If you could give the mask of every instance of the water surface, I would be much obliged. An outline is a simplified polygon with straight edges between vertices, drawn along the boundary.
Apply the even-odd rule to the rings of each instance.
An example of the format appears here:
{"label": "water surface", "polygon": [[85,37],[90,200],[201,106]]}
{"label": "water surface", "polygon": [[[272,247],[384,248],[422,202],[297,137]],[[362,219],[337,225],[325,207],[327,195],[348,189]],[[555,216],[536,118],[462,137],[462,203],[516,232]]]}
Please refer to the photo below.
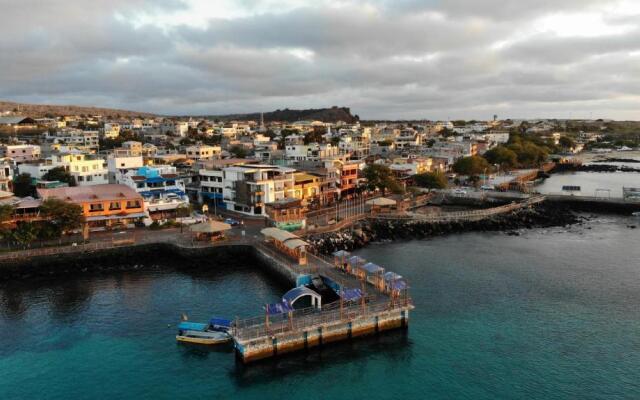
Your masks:
{"label": "water surface", "polygon": [[176,272],[140,272],[33,283],[16,283],[0,287],[0,399],[190,399],[196,398],[272,399],[295,398],[322,399],[607,399],[640,399],[640,230],[630,229],[630,219],[600,217],[583,227],[527,231],[517,237],[496,233],[472,233],[428,240],[371,246],[357,253],[409,278],[416,307],[408,331],[353,342],[246,368],[238,365],[229,349],[207,350],[175,344],[175,322],[181,312],[187,312],[195,321],[216,314],[233,317],[259,314],[262,304],[277,299],[287,288],[248,265],[243,267],[210,266],[211,270],[193,275]]}

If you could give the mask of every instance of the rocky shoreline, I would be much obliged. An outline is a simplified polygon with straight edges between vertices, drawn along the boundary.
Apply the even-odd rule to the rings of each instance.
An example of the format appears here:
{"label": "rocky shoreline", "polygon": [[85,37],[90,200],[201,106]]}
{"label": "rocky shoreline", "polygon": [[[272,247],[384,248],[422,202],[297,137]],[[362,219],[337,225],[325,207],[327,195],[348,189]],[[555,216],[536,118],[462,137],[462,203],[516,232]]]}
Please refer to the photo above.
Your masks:
{"label": "rocky shoreline", "polygon": [[541,204],[533,208],[520,210],[512,213],[499,215],[481,221],[434,223],[419,221],[363,221],[352,228],[337,232],[310,236],[306,240],[313,244],[320,254],[329,254],[342,249],[351,251],[363,247],[372,242],[429,238],[457,233],[470,232],[502,231],[512,235],[518,235],[517,230],[571,225],[583,223],[587,218],[574,213],[567,207],[555,204]]}
{"label": "rocky shoreline", "polygon": [[640,169],[626,166],[620,166],[608,164],[595,164],[585,165],[563,164],[558,164],[552,171],[553,173],[562,172],[610,172],[608,173],[617,172],[640,172]]}

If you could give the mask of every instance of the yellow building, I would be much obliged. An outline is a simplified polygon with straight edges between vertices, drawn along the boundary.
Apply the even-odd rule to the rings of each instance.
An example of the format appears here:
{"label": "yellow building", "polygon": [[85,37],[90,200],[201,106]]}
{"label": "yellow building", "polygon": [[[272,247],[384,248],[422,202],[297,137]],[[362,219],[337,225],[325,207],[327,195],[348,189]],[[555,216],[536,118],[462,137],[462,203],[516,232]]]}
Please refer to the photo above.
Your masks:
{"label": "yellow building", "polygon": [[320,194],[320,178],[316,176],[303,172],[296,172],[294,175],[295,184],[294,187],[294,194],[295,198],[302,200],[303,204],[308,204],[314,201]]}

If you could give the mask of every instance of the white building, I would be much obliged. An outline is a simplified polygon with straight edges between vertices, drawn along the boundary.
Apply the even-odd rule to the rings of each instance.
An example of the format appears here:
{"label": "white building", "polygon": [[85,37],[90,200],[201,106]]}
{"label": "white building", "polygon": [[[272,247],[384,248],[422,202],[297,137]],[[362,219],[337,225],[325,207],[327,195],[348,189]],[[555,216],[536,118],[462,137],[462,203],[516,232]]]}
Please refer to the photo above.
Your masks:
{"label": "white building", "polygon": [[108,176],[107,163],[103,158],[97,157],[91,157],[87,155],[78,153],[54,154],[46,162],[54,167],[64,167],[75,180],[78,186],[95,185],[108,183]]}
{"label": "white building", "polygon": [[116,179],[117,183],[126,185],[135,190],[143,197],[146,209],[152,219],[158,219],[175,218],[177,210],[183,208],[188,210],[189,204],[189,200],[185,190],[185,186],[184,182],[177,174],[176,167],[168,165],[159,165],[157,166],[148,166],[120,171]]}
{"label": "white building", "polygon": [[266,215],[264,204],[290,197],[294,197],[295,178],[294,177],[295,169],[269,165],[251,165],[249,166],[233,166],[222,169],[224,173],[223,180],[224,184],[223,193],[223,198],[227,209],[250,215]]}
{"label": "white building", "polygon": [[36,145],[24,144],[19,145],[6,145],[2,147],[2,157],[8,157],[12,159],[16,164],[33,161],[40,159],[41,155],[41,150],[40,146]]}
{"label": "white building", "polygon": [[118,174],[124,171],[131,169],[139,168],[143,166],[143,157],[140,155],[134,155],[125,151],[114,151],[114,153],[110,154],[107,159],[108,179],[110,183],[116,183]]}

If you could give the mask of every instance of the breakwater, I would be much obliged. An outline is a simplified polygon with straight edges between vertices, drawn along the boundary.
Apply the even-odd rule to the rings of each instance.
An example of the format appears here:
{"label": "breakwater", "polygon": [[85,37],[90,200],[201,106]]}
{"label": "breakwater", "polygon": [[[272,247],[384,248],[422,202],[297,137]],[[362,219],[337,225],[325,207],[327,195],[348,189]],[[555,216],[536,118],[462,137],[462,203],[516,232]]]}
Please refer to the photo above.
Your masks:
{"label": "breakwater", "polygon": [[369,242],[425,238],[472,231],[505,231],[515,235],[517,229],[530,229],[540,227],[563,226],[582,223],[585,217],[574,214],[569,207],[561,205],[540,204],[534,207],[523,209],[507,214],[496,215],[479,221],[471,221],[433,222],[414,220],[405,221],[389,220],[368,220],[361,222],[350,229],[328,234],[314,235],[306,239],[314,245],[318,253],[329,254],[340,249],[352,250],[366,246]]}
{"label": "breakwater", "polygon": [[598,172],[602,173],[625,172],[640,172],[640,169],[626,166],[622,165],[602,164],[590,164],[586,165],[580,164],[567,163],[565,164],[557,164],[551,172],[553,173],[570,172]]}
{"label": "breakwater", "polygon": [[247,245],[236,245],[193,248],[188,248],[167,243],[154,243],[119,247],[98,250],[90,252],[62,253],[58,254],[38,255],[26,258],[0,260],[0,280],[42,278],[72,274],[93,273],[104,273],[121,271],[166,269],[168,265],[177,270],[187,270],[203,268],[214,268],[218,265],[235,265],[239,263],[252,263],[264,266],[255,256],[255,247]]}

